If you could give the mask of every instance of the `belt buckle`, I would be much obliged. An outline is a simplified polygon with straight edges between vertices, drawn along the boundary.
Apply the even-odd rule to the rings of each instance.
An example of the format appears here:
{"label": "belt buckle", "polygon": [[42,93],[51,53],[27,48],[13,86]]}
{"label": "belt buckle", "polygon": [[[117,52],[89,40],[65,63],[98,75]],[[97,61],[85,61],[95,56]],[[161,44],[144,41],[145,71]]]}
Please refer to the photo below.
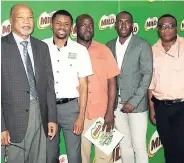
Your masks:
{"label": "belt buckle", "polygon": [[56,102],[62,104],[63,99],[61,97],[60,99],[56,99]]}
{"label": "belt buckle", "polygon": [[165,100],[164,103],[164,104],[169,105],[173,104],[171,103],[173,102]]}

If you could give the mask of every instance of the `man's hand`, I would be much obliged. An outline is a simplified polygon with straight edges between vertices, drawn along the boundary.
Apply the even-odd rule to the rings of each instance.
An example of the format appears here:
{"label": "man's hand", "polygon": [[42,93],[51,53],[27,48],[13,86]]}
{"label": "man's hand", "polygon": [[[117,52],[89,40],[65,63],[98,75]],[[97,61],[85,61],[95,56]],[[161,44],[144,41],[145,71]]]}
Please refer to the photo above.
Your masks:
{"label": "man's hand", "polygon": [[156,125],[155,112],[154,111],[150,111],[150,119],[152,123]]}
{"label": "man's hand", "polygon": [[110,132],[114,127],[114,114],[109,112],[108,114],[108,111],[105,115],[104,120],[104,124],[102,129],[104,132],[105,127],[106,128],[106,132]]}
{"label": "man's hand", "polygon": [[10,136],[8,130],[1,132],[1,145],[8,145],[10,142]]}
{"label": "man's hand", "polygon": [[73,126],[73,130],[74,134],[79,135],[82,133],[84,126],[84,117],[80,117],[80,115],[75,122]]}
{"label": "man's hand", "polygon": [[131,113],[133,110],[134,108],[135,107],[127,102],[121,102],[119,103],[124,105],[122,109],[120,110],[124,113]]}
{"label": "man's hand", "polygon": [[48,125],[48,136],[50,136],[50,140],[54,140],[52,139],[54,138],[56,134],[58,129],[58,125],[57,124],[53,122],[49,122]]}

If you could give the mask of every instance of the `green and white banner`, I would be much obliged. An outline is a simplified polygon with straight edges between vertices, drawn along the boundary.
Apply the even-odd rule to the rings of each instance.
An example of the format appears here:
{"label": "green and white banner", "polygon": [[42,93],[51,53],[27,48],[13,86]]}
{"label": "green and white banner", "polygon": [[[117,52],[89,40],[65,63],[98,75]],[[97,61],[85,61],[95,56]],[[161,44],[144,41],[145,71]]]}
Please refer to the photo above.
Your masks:
{"label": "green and white banner", "polygon": [[[94,39],[99,42],[104,43],[116,37],[117,35],[115,29],[114,30],[115,17],[119,12],[124,10],[128,11],[133,14],[134,20],[134,34],[138,35],[146,39],[149,43],[153,45],[158,39],[156,28],[158,19],[161,15],[166,14],[170,14],[174,15],[177,19],[178,23],[178,34],[184,38],[184,13],[183,15],[184,7],[184,2],[174,1],[166,1],[168,0],[160,1],[153,0],[145,1],[123,1],[115,0],[113,1],[2,1],[1,6],[1,36],[4,36],[11,32],[11,27],[10,23],[8,19],[10,14],[10,10],[13,5],[18,4],[25,4],[31,7],[34,13],[35,27],[33,34],[33,36],[41,40],[48,38],[52,36],[52,32],[50,28],[50,22],[52,14],[57,10],[64,9],[70,12],[73,16],[74,20],[78,15],[86,13],[90,15],[94,18],[95,28],[95,35]],[[149,159],[149,163],[164,163],[163,151],[161,143],[157,132],[155,127],[149,122],[148,126],[147,139],[147,147]],[[67,163],[67,159],[64,140],[62,133],[61,134],[61,141],[60,145],[61,149],[60,163]],[[114,161],[117,163],[122,163],[120,160],[120,152],[118,146],[114,151]],[[91,163],[95,163],[94,150],[92,150],[91,159]],[[77,34],[72,31],[71,38],[75,39]],[[139,128],[139,123],[137,123],[137,127]]]}

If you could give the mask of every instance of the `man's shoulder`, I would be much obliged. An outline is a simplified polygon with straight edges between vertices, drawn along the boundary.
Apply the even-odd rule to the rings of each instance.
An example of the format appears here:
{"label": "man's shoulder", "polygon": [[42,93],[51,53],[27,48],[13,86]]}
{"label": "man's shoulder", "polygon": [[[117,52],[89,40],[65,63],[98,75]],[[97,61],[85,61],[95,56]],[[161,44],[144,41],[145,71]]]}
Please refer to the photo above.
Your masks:
{"label": "man's shoulder", "polygon": [[31,36],[30,38],[32,42],[33,42],[38,46],[46,46],[46,43],[44,42],[43,41]]}
{"label": "man's shoulder", "polygon": [[150,43],[146,40],[139,36],[135,35],[132,36],[135,42],[139,44],[143,44],[150,45]]}
{"label": "man's shoulder", "polygon": [[67,45],[71,46],[72,50],[74,51],[77,50],[75,51],[83,50],[87,50],[86,47],[80,44],[75,41],[70,39],[69,42],[69,44]]}
{"label": "man's shoulder", "polygon": [[84,46],[69,38],[68,41],[69,41],[69,45],[81,48],[82,47],[83,49]]}
{"label": "man's shoulder", "polygon": [[49,38],[43,39],[42,42],[43,42],[49,46],[53,44],[53,37],[51,37]]}
{"label": "man's shoulder", "polygon": [[184,44],[184,37],[180,37],[179,35],[179,40],[181,45],[182,43],[182,47]]}
{"label": "man's shoulder", "polygon": [[153,50],[158,48],[157,43],[156,43],[152,45],[152,48]]}
{"label": "man's shoulder", "polygon": [[93,40],[92,45],[93,45],[99,48],[100,49],[105,50],[110,48],[106,47],[108,46],[104,44]]}
{"label": "man's shoulder", "polygon": [[115,38],[111,40],[106,43],[107,46],[114,45],[112,44],[116,43],[117,38]]}
{"label": "man's shoulder", "polygon": [[51,37],[49,38],[43,39],[42,41],[49,45],[51,42],[52,44],[53,38]]}
{"label": "man's shoulder", "polygon": [[11,33],[5,36],[1,37],[1,43],[5,43],[8,42],[9,36],[10,38],[12,34]]}

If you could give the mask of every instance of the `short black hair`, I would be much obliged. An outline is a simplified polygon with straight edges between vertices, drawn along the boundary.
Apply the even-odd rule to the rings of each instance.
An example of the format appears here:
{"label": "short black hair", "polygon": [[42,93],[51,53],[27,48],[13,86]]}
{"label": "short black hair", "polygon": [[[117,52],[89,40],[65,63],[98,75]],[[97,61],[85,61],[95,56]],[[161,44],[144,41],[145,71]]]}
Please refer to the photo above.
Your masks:
{"label": "short black hair", "polygon": [[160,18],[159,16],[158,22],[159,24],[159,21],[163,18],[169,17],[174,19],[176,23],[176,27],[177,25],[177,21],[176,17],[172,16],[174,15],[169,14],[166,14],[162,15]]}
{"label": "short black hair", "polygon": [[133,17],[131,13],[127,11],[121,11],[121,12],[117,14],[116,18],[116,22],[118,17],[120,14],[127,14],[131,17],[132,23],[133,21]]}
{"label": "short black hair", "polygon": [[57,15],[62,15],[70,17],[72,25],[73,23],[73,17],[72,16],[68,11],[64,10],[59,10],[55,12],[52,17],[52,22],[53,22]]}

